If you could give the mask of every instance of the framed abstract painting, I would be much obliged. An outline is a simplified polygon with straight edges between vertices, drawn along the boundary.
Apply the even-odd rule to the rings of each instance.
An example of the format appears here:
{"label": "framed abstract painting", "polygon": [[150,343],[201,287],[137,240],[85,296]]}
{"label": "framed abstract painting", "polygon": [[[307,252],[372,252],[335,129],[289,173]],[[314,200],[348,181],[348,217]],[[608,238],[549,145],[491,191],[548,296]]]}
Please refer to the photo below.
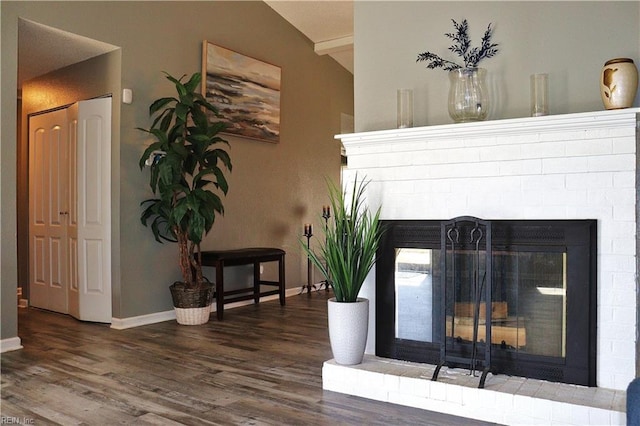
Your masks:
{"label": "framed abstract painting", "polygon": [[203,82],[202,87],[203,95],[211,103],[218,108],[222,121],[226,122],[227,126],[225,133],[274,143],[278,143],[280,134],[280,95],[281,73],[280,67],[255,59],[206,41],[203,41]]}

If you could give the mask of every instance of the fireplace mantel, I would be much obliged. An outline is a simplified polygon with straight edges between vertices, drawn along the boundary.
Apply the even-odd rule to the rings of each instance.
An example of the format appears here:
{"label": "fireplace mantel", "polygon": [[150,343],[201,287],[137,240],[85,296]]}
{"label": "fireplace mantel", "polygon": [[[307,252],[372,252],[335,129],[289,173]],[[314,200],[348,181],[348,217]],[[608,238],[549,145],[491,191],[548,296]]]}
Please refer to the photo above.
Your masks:
{"label": "fireplace mantel", "polygon": [[[355,172],[371,181],[367,191],[367,201],[373,207],[381,206],[381,218],[389,220],[441,220],[464,215],[499,220],[557,220],[596,219],[598,224],[598,285],[597,387],[624,389],[636,374],[638,292],[636,280],[638,273],[637,257],[638,211],[638,157],[640,107],[620,110],[602,111],[354,133],[335,136],[344,144],[348,160],[344,181],[348,184]],[[371,312],[367,353],[375,353],[375,312]],[[371,275],[363,288],[363,295],[375,301],[375,281]]]}
{"label": "fireplace mantel", "polygon": [[527,135],[551,132],[584,131],[603,129],[634,129],[638,114],[640,114],[640,108],[631,108],[626,109],[578,113],[509,119],[418,127],[354,133],[337,135],[335,139],[340,139],[347,150],[351,147],[361,147],[366,145],[385,144],[392,142],[424,140],[459,140],[464,137],[491,137],[502,138],[517,135]]}

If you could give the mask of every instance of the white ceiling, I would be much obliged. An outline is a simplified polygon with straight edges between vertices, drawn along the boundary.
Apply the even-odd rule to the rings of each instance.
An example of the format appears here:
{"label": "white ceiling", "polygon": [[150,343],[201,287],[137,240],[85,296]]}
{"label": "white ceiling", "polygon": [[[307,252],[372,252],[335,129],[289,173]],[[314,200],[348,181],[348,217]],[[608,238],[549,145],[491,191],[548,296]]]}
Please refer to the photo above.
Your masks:
{"label": "white ceiling", "polygon": [[[264,0],[268,5],[313,42],[316,53],[320,55],[329,55],[353,74],[353,0],[306,0],[280,1]],[[21,18],[18,25],[18,85],[21,89],[22,82],[47,73],[118,49],[116,46],[43,25]]]}
{"label": "white ceiling", "polygon": [[333,58],[346,69],[353,73],[353,0],[300,0],[290,1],[264,0],[267,4],[314,43],[314,50],[320,55],[327,54]]}
{"label": "white ceiling", "polygon": [[18,26],[18,86],[22,87],[22,82],[47,73],[109,52],[117,49],[119,47],[40,24],[24,19],[19,19]]}

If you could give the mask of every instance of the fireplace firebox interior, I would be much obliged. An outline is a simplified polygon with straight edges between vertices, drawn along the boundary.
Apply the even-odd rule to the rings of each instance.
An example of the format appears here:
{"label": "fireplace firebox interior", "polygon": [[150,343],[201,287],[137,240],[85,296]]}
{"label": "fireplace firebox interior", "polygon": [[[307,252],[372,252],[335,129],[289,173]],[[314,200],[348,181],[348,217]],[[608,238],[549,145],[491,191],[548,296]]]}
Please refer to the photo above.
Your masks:
{"label": "fireplace firebox interior", "polygon": [[381,357],[466,368],[480,376],[479,386],[483,387],[487,373],[513,375],[596,387],[596,220],[537,220],[533,221],[487,220],[465,217],[446,221],[431,220],[417,221],[404,220],[384,221],[385,232],[379,249],[376,270],[376,354]]}

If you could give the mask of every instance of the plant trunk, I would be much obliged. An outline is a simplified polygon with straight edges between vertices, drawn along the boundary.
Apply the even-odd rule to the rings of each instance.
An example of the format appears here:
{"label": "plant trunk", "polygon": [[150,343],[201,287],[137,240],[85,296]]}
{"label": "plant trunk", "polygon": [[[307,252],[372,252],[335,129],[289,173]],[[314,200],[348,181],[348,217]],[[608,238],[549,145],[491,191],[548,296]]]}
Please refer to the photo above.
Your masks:
{"label": "plant trunk", "polygon": [[195,284],[198,288],[203,283],[202,262],[201,258],[200,245],[198,244],[190,243],[190,254],[189,258],[191,262],[192,273],[196,276],[191,278],[195,278]]}
{"label": "plant trunk", "polygon": [[189,242],[186,233],[182,232],[177,228],[176,233],[178,241],[179,255],[179,263],[184,283],[187,288],[192,288],[194,283],[193,276],[193,271],[191,265]]}
{"label": "plant trunk", "polygon": [[179,262],[184,283],[187,288],[198,288],[203,281],[201,257],[200,249],[199,245],[189,241],[186,232],[180,232],[177,228],[176,233],[178,237],[179,255]]}

